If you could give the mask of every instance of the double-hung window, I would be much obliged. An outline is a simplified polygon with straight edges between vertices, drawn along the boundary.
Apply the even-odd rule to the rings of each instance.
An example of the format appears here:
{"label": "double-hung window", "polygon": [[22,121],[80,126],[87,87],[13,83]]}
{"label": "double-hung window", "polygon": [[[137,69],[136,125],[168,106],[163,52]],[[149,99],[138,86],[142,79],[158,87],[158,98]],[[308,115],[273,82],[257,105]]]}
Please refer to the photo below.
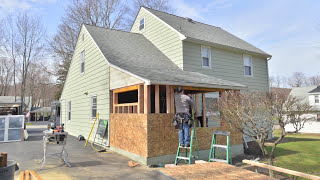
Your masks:
{"label": "double-hung window", "polygon": [[211,68],[211,48],[206,46],[201,46],[201,51],[202,63],[202,67],[205,68]]}
{"label": "double-hung window", "polygon": [[145,26],[145,18],[141,18],[143,19],[140,19],[139,24],[139,31],[143,30]]}
{"label": "double-hung window", "polygon": [[85,51],[83,50],[80,55],[80,72],[83,73],[84,73],[85,67]]}
{"label": "double-hung window", "polygon": [[71,118],[71,101],[69,101],[68,104],[68,119],[70,122]]}
{"label": "double-hung window", "polygon": [[315,98],[315,103],[318,104],[319,104],[319,95],[316,95]]}
{"label": "double-hung window", "polygon": [[97,96],[92,96],[91,99],[91,119],[95,119],[95,118],[97,114]]}
{"label": "double-hung window", "polygon": [[244,75],[247,76],[253,76],[252,60],[252,56],[247,55],[243,55],[244,67]]}

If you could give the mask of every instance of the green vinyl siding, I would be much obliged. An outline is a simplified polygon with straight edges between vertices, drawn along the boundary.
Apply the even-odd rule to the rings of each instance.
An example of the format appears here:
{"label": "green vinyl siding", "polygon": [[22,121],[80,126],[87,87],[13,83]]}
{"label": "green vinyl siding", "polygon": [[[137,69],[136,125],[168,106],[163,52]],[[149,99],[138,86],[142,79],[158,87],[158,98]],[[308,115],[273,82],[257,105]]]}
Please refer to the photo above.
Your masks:
{"label": "green vinyl siding", "polygon": [[[182,42],[177,32],[175,31],[163,22],[161,21],[150,13],[145,9],[143,8],[142,7],[132,27],[131,32],[137,33],[141,33],[142,34],[150,41],[164,54],[180,68],[183,69],[182,52]],[[143,30],[139,32],[139,23],[142,18],[145,18],[145,26]]]}
{"label": "green vinyl siding", "polygon": [[244,73],[243,54],[238,52],[234,52],[222,49],[211,47],[211,68],[202,68],[201,45],[191,42],[183,41],[183,60],[184,58],[183,70],[188,71],[198,72],[209,75],[214,77],[239,83],[248,86],[248,89],[257,90],[269,90],[268,77],[268,63],[266,59],[261,57],[256,56],[252,56],[253,70],[253,77],[245,77]]}
{"label": "green vinyl siding", "polygon": [[[97,96],[97,111],[100,119],[109,119],[109,66],[107,61],[98,48],[84,26],[83,26],[81,31],[79,37],[68,73],[66,81],[61,98],[61,122],[65,124],[65,128],[68,133],[74,136],[82,135],[87,138],[94,120],[91,119],[91,97],[95,95]],[[80,72],[80,55],[83,50],[85,51],[85,66],[83,75]],[[68,101],[71,101],[71,121],[67,121],[68,110]],[[84,41],[82,41],[82,34],[84,34]],[[97,130],[95,126],[93,133]],[[94,138],[91,135],[91,140]],[[88,95],[84,94],[88,92]]]}

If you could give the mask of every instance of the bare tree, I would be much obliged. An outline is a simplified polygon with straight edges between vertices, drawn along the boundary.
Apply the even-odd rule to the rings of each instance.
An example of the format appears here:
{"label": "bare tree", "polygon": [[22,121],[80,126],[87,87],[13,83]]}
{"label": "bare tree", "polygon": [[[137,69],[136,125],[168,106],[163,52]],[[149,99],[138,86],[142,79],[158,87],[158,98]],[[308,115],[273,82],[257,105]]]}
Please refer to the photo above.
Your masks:
{"label": "bare tree", "polygon": [[[276,147],[286,135],[285,126],[290,123],[290,121],[299,121],[298,116],[291,116],[292,113],[296,114],[298,106],[306,107],[308,102],[305,102],[300,99],[290,96],[286,92],[279,90],[276,92],[271,93],[261,92],[235,92],[233,91],[225,92],[219,100],[219,104],[223,119],[232,127],[237,129],[251,138],[258,144],[262,152],[263,157],[268,158],[270,165],[273,165]],[[273,131],[273,126],[277,124],[280,128],[281,134],[275,141],[267,142],[268,135]],[[303,114],[308,113],[307,108],[300,108],[299,113]],[[271,150],[267,152],[267,145],[271,146]],[[273,171],[270,171],[270,176],[273,176]],[[289,120],[285,117],[289,117],[292,119]]]}
{"label": "bare tree", "polygon": [[309,77],[309,84],[312,85],[316,85],[316,86],[320,85],[320,75],[316,75]]}
{"label": "bare tree", "polygon": [[[30,65],[33,62],[42,58],[43,47],[44,45],[45,30],[39,19],[34,17],[29,16],[27,13],[17,15],[16,24],[17,33],[16,40],[16,46],[18,47],[18,51],[17,55],[20,59],[21,63],[21,99],[22,105],[24,105],[26,88],[26,84],[28,76]],[[24,107],[23,108],[24,111]]]}
{"label": "bare tree", "polygon": [[13,70],[12,72],[13,66],[13,65],[8,59],[3,57],[4,58],[0,58],[0,96],[4,96],[8,95],[9,89],[12,82],[13,74]]}
{"label": "bare tree", "polygon": [[17,96],[16,76],[17,75],[16,71],[17,67],[18,49],[18,45],[16,41],[17,34],[16,27],[14,24],[13,16],[12,15],[8,15],[6,19],[5,28],[6,26],[5,36],[6,36],[5,40],[6,42],[4,45],[4,49],[6,53],[7,58],[11,60],[13,63],[13,77],[14,93],[15,101],[17,100],[16,96]]}
{"label": "bare tree", "polygon": [[300,72],[294,72],[292,76],[289,78],[288,85],[290,85],[292,87],[300,87],[308,85],[307,78],[304,73]]}
{"label": "bare tree", "polygon": [[297,133],[304,127],[305,123],[310,121],[315,119],[307,113],[312,112],[313,108],[308,102],[304,102],[306,103],[297,103],[295,106],[295,107],[294,111],[288,112],[287,116],[286,116],[288,121],[292,124],[295,129],[295,133]]}
{"label": "bare tree", "polygon": [[76,45],[77,39],[78,34],[80,30],[82,24],[87,24],[102,27],[114,29],[126,29],[126,24],[125,20],[128,13],[129,9],[125,2],[122,0],[72,0],[72,3],[68,6],[66,10],[66,15],[62,19],[57,32],[50,44],[53,52],[54,57],[60,62],[56,73],[59,77],[58,78],[59,90],[56,94],[57,98],[60,97],[61,91],[64,84],[74,51]]}

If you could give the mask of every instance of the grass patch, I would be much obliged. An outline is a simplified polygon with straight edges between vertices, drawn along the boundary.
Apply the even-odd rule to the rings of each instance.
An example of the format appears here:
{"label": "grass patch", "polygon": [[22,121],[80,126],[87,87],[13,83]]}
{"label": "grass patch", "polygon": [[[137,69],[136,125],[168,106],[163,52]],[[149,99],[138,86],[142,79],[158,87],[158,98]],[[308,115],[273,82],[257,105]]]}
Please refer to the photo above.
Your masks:
{"label": "grass patch", "polygon": [[[275,153],[275,161],[274,165],[280,167],[306,173],[315,175],[320,176],[320,134],[287,134],[280,144],[278,144]],[[279,132],[275,131],[274,133],[275,137],[279,137]]]}
{"label": "grass patch", "polygon": [[30,126],[33,125],[33,124],[29,122],[30,123],[26,123],[26,125]]}

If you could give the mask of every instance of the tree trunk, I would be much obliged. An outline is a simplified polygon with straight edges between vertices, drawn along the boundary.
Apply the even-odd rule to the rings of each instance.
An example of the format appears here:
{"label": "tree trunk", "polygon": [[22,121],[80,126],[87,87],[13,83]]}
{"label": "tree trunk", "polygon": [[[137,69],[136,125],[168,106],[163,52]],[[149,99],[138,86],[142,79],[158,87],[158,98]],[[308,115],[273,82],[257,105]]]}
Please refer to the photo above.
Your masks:
{"label": "tree trunk", "polygon": [[[272,166],[274,165],[273,160],[273,154],[270,154],[269,160],[268,161],[269,165],[273,165]],[[272,178],[274,178],[274,171],[270,169],[269,170],[269,176]]]}

